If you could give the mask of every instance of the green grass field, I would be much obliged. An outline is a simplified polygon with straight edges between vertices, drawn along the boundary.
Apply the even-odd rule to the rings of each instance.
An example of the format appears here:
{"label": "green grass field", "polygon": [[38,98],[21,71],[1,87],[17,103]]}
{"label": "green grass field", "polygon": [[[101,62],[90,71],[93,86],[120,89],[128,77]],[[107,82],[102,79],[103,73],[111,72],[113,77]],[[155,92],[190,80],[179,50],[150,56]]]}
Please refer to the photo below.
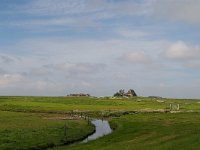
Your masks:
{"label": "green grass field", "polygon": [[178,150],[182,149],[187,150],[198,150],[200,146],[200,113],[194,113],[164,114],[157,113],[153,114],[148,114],[144,114],[128,115],[122,116],[118,118],[113,118],[110,122],[116,126],[117,125],[116,130],[111,134],[99,139],[95,141],[92,141],[86,144],[72,145],[72,146],[56,148],[53,150],[95,150],[127,150]]}
{"label": "green grass field", "polygon": [[[54,147],[53,149],[62,150],[68,149],[77,150],[94,150],[92,149],[103,150],[122,149],[127,150],[160,149],[164,150],[195,149],[199,149],[200,145],[200,100],[156,99],[141,97],[137,97],[126,99],[101,98],[89,97],[4,97],[0,97],[0,149],[3,150],[15,149],[22,150],[29,149],[36,150]],[[81,139],[94,131],[94,127],[89,124],[85,119],[76,119],[70,120],[70,115],[80,115],[81,112],[84,115],[89,115],[98,117],[109,116],[110,123],[114,130],[111,134],[91,142],[83,144],[75,144],[64,146],[58,146]],[[169,109],[170,104],[180,104],[180,109],[179,113],[162,113]],[[120,115],[127,111],[137,111],[137,114],[129,115]]]}
{"label": "green grass field", "polygon": [[57,114],[56,115],[52,114],[40,114],[28,113],[14,112],[0,111],[0,150],[26,150],[30,149],[34,150],[39,149],[43,149],[54,146],[59,145],[80,139],[82,139],[86,135],[94,131],[94,126],[89,126],[85,120],[67,120],[69,121],[54,119],[60,117],[64,117]]}
{"label": "green grass field", "polygon": [[136,97],[128,99],[115,99],[103,98],[81,97],[0,97],[0,110],[12,111],[33,112],[55,112],[60,113],[67,112],[72,110],[77,111],[104,111],[102,110],[109,111],[107,110],[116,111],[144,111],[159,110],[168,109],[170,104],[180,104],[181,110],[184,111],[191,111],[200,112],[200,102],[197,100],[186,100],[166,99],[162,99],[162,101],[160,101],[156,99],[147,98],[143,97]]}

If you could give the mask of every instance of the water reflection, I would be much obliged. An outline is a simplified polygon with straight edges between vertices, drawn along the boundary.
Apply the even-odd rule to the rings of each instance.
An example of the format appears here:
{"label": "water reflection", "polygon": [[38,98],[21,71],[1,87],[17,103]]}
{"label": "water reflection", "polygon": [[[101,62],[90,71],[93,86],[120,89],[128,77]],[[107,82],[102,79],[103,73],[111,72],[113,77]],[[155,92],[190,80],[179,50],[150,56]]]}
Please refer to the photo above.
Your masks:
{"label": "water reflection", "polygon": [[90,122],[95,125],[96,130],[95,133],[89,136],[80,143],[85,143],[89,141],[94,140],[98,138],[108,134],[112,132],[112,129],[111,129],[109,124],[107,120],[103,120],[95,119]]}

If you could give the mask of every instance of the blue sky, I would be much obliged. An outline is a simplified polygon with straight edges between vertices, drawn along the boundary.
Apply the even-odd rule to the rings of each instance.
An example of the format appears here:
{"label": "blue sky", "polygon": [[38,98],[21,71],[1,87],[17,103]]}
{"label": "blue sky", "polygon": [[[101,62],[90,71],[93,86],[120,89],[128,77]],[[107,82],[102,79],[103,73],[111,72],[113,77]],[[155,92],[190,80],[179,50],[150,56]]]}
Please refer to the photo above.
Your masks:
{"label": "blue sky", "polygon": [[1,0],[0,7],[0,95],[65,95],[71,93],[83,92],[98,96],[105,95],[111,95],[121,88],[127,90],[130,88],[134,89],[138,95],[144,96],[157,95],[165,97],[184,98],[200,98],[200,45],[199,41],[200,37],[200,0],[82,0]]}

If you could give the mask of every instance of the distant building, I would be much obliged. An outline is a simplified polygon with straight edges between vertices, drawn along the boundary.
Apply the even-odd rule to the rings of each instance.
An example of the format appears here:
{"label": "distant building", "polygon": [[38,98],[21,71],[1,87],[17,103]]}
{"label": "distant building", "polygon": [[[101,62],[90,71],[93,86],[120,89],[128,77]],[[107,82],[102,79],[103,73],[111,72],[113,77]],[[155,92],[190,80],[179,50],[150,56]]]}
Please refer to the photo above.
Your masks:
{"label": "distant building", "polygon": [[128,90],[128,91],[126,94],[125,92],[122,88],[121,90],[118,90],[120,91],[116,93],[113,95],[117,97],[121,97],[125,96],[130,97],[137,96],[137,95],[133,89]]}
{"label": "distant building", "polygon": [[79,93],[77,94],[70,94],[66,96],[80,97],[83,96],[89,97],[91,95],[89,94]]}
{"label": "distant building", "polygon": [[129,89],[131,90],[127,90],[129,91],[123,95],[125,96],[132,97],[133,96],[137,96],[137,95],[133,89]]}
{"label": "distant building", "polygon": [[162,99],[162,97],[158,96],[148,96],[148,98],[153,98],[158,99]]}

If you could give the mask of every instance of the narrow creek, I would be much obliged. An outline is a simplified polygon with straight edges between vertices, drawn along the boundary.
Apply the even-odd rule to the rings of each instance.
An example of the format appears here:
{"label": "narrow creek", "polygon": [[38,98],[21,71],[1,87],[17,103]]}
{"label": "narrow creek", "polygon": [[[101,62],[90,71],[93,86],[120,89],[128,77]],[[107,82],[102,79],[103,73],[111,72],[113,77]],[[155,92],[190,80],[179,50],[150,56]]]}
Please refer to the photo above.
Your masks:
{"label": "narrow creek", "polygon": [[[106,135],[110,134],[112,131],[112,130],[108,121],[106,120],[93,118],[91,121],[91,122],[95,127],[95,132],[92,134],[88,136],[84,139],[76,142],[76,141],[69,143],[64,144],[62,145],[58,145],[58,147],[67,146],[68,144],[68,146],[72,144],[74,145],[84,143],[86,143],[90,141],[95,140]],[[49,150],[52,148],[46,148]]]}
{"label": "narrow creek", "polygon": [[108,121],[106,120],[94,119],[90,122],[95,126],[95,132],[91,135],[86,138],[82,141],[79,143],[86,143],[92,140],[96,140],[98,138],[111,133],[112,131],[111,127],[110,126]]}

